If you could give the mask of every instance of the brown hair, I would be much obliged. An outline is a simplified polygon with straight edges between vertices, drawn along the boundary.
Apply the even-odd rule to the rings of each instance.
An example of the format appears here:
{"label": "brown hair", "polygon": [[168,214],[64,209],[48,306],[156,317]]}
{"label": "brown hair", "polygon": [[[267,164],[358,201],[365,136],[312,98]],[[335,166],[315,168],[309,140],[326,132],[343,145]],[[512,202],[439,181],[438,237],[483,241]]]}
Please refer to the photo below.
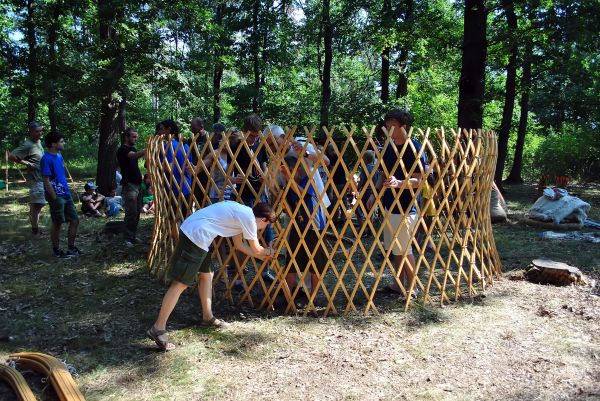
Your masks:
{"label": "brown hair", "polygon": [[271,206],[267,203],[262,202],[258,203],[252,208],[254,216],[258,218],[265,218],[271,223],[275,223],[278,217]]}
{"label": "brown hair", "polygon": [[243,132],[245,133],[249,131],[255,132],[259,132],[262,131],[262,119],[256,114],[254,113],[247,116],[244,121],[243,128]]}

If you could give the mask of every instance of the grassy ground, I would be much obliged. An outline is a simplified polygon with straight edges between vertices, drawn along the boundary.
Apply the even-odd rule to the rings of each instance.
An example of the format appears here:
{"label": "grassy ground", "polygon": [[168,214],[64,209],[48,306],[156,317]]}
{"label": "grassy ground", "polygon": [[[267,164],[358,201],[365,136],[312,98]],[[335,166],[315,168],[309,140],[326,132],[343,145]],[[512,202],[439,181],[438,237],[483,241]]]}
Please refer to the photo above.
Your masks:
{"label": "grassy ground", "polygon": [[[395,300],[389,300],[384,313],[374,316],[355,315],[327,318],[308,318],[274,315],[217,300],[214,309],[233,325],[223,332],[201,328],[198,301],[192,290],[184,294],[170,321],[171,338],[179,347],[171,353],[157,352],[144,333],[155,317],[165,288],[145,271],[146,247],[125,248],[119,238],[108,238],[100,233],[104,220],[82,219],[78,240],[85,255],[78,260],[58,261],[51,259],[48,235],[31,239],[26,219],[27,205],[13,200],[26,195],[24,187],[0,197],[0,359],[18,351],[38,351],[52,354],[74,366],[79,375],[77,381],[88,400],[323,399],[386,399],[461,400],[494,399],[521,400],[600,399],[600,297],[593,294],[592,283],[600,278],[600,244],[538,240],[539,230],[515,223],[531,204],[535,191],[531,185],[507,187],[511,222],[495,226],[495,238],[508,278],[536,257],[547,257],[579,266],[588,277],[588,285],[580,287],[550,287],[502,278],[482,295],[444,308],[416,305],[407,313]],[[586,185],[573,189],[592,205],[591,218],[600,222],[600,185]],[[25,376],[44,401],[57,399],[50,386],[40,383],[39,377],[29,373]],[[142,219],[142,237],[148,241],[152,227],[152,218]],[[0,400],[13,399],[11,391],[0,382]],[[45,210],[42,227],[49,227],[49,216]],[[84,176],[77,185],[78,189],[86,181]]]}

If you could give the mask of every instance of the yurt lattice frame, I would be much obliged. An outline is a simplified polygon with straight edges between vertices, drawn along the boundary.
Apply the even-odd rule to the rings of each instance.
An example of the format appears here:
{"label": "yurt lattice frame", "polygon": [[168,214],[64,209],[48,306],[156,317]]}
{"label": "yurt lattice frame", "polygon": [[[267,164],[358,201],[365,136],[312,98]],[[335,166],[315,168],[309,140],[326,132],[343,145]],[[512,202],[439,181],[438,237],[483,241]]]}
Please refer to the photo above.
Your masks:
{"label": "yurt lattice frame", "polygon": [[[374,136],[376,128],[324,129],[317,141],[316,129],[288,129],[285,136],[277,140],[269,133],[261,139],[257,149],[253,153],[243,139],[234,151],[230,145],[230,132],[216,148],[209,142],[199,146],[192,140],[183,165],[179,165],[174,156],[170,164],[165,154],[167,150],[177,153],[169,139],[157,136],[150,139],[147,148],[148,167],[155,195],[155,219],[148,265],[152,274],[163,279],[176,241],[177,224],[194,211],[209,204],[208,189],[216,184],[214,174],[223,174],[228,185],[232,186],[232,177],[238,174],[249,176],[261,149],[265,151],[269,161],[258,192],[244,182],[233,189],[233,200],[240,201],[241,190],[248,185],[257,201],[267,199],[283,217],[273,226],[276,236],[274,247],[280,255],[269,264],[277,279],[273,283],[264,281],[261,273],[267,268],[266,262],[246,257],[240,261],[236,252],[221,252],[221,241],[225,241],[229,250],[233,249],[232,240],[219,238],[214,242],[213,261],[215,266],[214,289],[232,302],[246,302],[255,307],[271,309],[277,304],[287,313],[297,313],[296,301],[301,291],[308,295],[308,303],[302,313],[338,314],[354,311],[377,312],[378,289],[395,281],[405,295],[418,291],[418,302],[444,304],[479,292],[502,272],[490,223],[490,193],[497,155],[496,137],[491,131],[428,129],[411,129],[407,135],[422,145],[419,150],[410,141],[396,147],[387,134],[381,143]],[[291,228],[300,229],[297,219],[302,203],[292,211],[285,200],[287,191],[298,189],[290,182],[281,181],[281,170],[288,168],[282,161],[296,135],[307,138],[291,176],[299,168],[303,168],[314,186],[317,173],[329,178],[335,169],[342,169],[347,180],[340,192],[331,179],[325,180],[323,191],[318,191],[318,198],[327,215],[325,230],[318,233],[318,243],[326,250],[327,264],[318,278],[318,292],[311,292],[307,287],[308,266],[299,266],[294,257],[301,246],[314,255],[316,247],[309,248],[304,240],[290,245],[288,239]],[[383,230],[390,226],[381,198],[384,190],[378,190],[373,179],[376,169],[385,177],[399,165],[408,177],[416,172],[423,176],[418,189],[405,185],[394,192],[409,191],[417,211],[417,225],[424,233],[424,239],[417,240],[417,229],[412,231],[410,240],[416,263],[412,282],[402,283],[399,272],[392,262],[391,251],[384,248]],[[363,158],[367,150],[375,151],[376,163],[352,205],[344,203],[346,194],[356,190],[353,177],[367,167]],[[304,156],[310,145],[324,150],[331,144],[338,160],[326,167],[322,151],[309,159]],[[428,158],[427,164],[403,165],[401,156],[405,151]],[[389,145],[399,154],[397,166],[383,166],[382,155]],[[191,177],[191,196],[182,196],[180,189],[185,181],[176,182],[174,171]],[[253,156],[248,171],[242,171],[236,159],[243,149]],[[289,288],[284,278],[288,272],[295,272],[299,278],[296,288]],[[365,193],[368,188],[375,196],[375,204],[370,210],[366,209]],[[359,209],[363,211],[365,224],[358,228],[353,218]],[[431,204],[436,208],[430,224],[426,224],[426,211]],[[225,170],[218,161],[218,154],[226,155],[230,162]],[[421,194],[426,185],[431,185],[432,198],[424,199]],[[345,214],[341,223],[333,219],[339,206]],[[235,280],[242,280],[243,292],[233,290]],[[325,193],[334,202],[327,211]],[[434,244],[433,249],[425,249],[429,240]],[[410,295],[404,301],[407,308],[411,301]],[[203,162],[211,154],[212,163]],[[286,255],[291,255],[291,263],[286,263]],[[222,200],[224,187],[218,188]],[[239,267],[232,272],[230,265]],[[180,141],[178,147],[184,149]]]}

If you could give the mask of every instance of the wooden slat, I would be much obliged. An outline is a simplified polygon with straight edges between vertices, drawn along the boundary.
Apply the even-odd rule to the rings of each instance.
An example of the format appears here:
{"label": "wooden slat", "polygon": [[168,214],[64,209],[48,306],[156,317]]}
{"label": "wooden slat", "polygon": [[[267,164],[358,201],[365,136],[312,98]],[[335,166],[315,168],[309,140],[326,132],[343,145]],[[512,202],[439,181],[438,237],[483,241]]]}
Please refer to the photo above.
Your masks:
{"label": "wooden slat", "polygon": [[[149,141],[148,152],[149,171],[155,192],[156,211],[151,250],[148,255],[148,265],[153,275],[164,279],[168,260],[176,243],[170,234],[174,224],[186,217],[170,209],[168,200],[187,205],[188,213],[210,204],[209,189],[216,186],[215,173],[224,176],[226,184],[232,185],[231,177],[237,174],[249,175],[260,151],[266,151],[269,162],[261,187],[256,190],[246,182],[234,188],[232,197],[241,203],[241,192],[247,187],[258,202],[265,194],[278,213],[283,212],[290,218],[287,226],[277,221],[273,226],[277,239],[274,246],[278,253],[286,253],[293,261],[288,265],[275,258],[269,268],[278,275],[275,283],[265,284],[261,274],[268,265],[245,256],[239,261],[230,238],[215,241],[213,256],[216,264],[215,286],[224,290],[225,297],[231,302],[240,302],[272,310],[279,295],[285,297],[284,308],[285,313],[297,313],[295,299],[300,291],[307,291],[303,281],[310,273],[307,266],[299,266],[294,258],[302,247],[312,256],[320,245],[326,250],[327,262],[318,278],[318,294],[312,292],[303,313],[335,314],[361,310],[365,313],[378,313],[376,289],[384,282],[395,282],[406,294],[418,288],[421,292],[419,302],[442,304],[476,294],[501,274],[501,265],[494,241],[489,212],[490,193],[497,153],[496,139],[493,132],[458,129],[410,129],[407,136],[422,144],[418,153],[410,140],[399,146],[392,144],[388,131],[382,144],[374,137],[377,127],[331,127],[318,131],[316,127],[287,128],[282,146],[262,139],[247,171],[243,171],[237,159],[241,151],[252,153],[243,140],[234,152],[230,145],[231,131],[216,149],[209,143],[200,149],[195,145],[197,138],[193,138],[190,150],[200,162],[193,167],[187,156],[184,167],[165,162],[164,138],[154,137]],[[298,216],[307,207],[301,203],[292,211],[285,202],[286,196],[294,184],[277,185],[284,158],[294,138],[299,133],[306,137],[305,150],[311,145],[316,148],[333,144],[339,161],[326,167],[323,154],[319,153],[314,164],[301,155],[291,175],[301,168],[306,172],[312,185],[321,170],[329,177],[317,199],[327,217],[325,230],[318,233],[318,247],[312,247],[302,240],[297,244],[289,244],[287,239],[291,230],[299,230]],[[422,174],[423,182],[418,188],[402,187],[410,194],[417,211],[415,228],[411,233],[410,241],[415,259],[414,279],[405,286],[399,277],[399,271],[391,262],[392,250],[384,248],[383,231],[391,228],[382,203],[382,191],[376,190],[373,178],[377,169],[385,177],[398,168],[407,176],[417,172]],[[343,195],[353,190],[352,176],[367,168],[364,157],[367,150],[373,150],[376,158],[374,171],[368,175],[357,195],[357,202],[346,210]],[[399,156],[406,152],[415,152],[417,157],[426,154],[430,168],[425,171],[417,164],[405,166],[400,156],[394,166],[385,166],[381,160],[386,147],[391,147]],[[180,184],[172,182],[175,170],[191,175],[192,187],[189,201],[181,196]],[[433,196],[425,202],[419,200],[425,181],[431,173],[437,177],[431,188]],[[345,219],[339,224],[325,207],[326,192],[334,194],[330,210],[334,212],[342,208]],[[347,181],[339,192],[330,176],[337,169],[342,169]],[[293,292],[286,284],[285,277],[290,271],[298,276],[299,284]],[[366,213],[362,227],[354,227],[352,217],[359,209]],[[367,190],[375,194],[375,206],[370,210],[366,209],[364,196]],[[244,290],[239,296],[232,293],[235,279],[241,279]],[[231,161],[225,170],[220,164],[217,155],[224,153]],[[416,241],[417,227],[424,227],[425,237],[423,244]],[[426,210],[432,204],[436,212],[430,223],[426,223]],[[231,278],[227,273],[226,265],[235,265],[240,268]],[[221,254],[218,250],[222,240],[230,249],[229,254]],[[435,245],[431,255],[424,251],[429,239]],[[179,196],[175,197],[170,189],[172,185],[179,189]],[[362,238],[366,229],[373,233],[373,238]],[[244,274],[241,269],[250,262],[250,273]],[[383,254],[383,262],[374,260],[377,253]],[[204,165],[203,158],[212,156],[212,162]],[[197,177],[202,173],[208,180],[202,183]],[[300,188],[300,199],[309,190]],[[380,220],[373,219],[377,209]],[[408,296],[405,307],[409,307],[411,300]],[[198,192],[203,199],[195,199]],[[409,249],[403,249],[405,258]],[[394,203],[400,206],[398,197]]]}

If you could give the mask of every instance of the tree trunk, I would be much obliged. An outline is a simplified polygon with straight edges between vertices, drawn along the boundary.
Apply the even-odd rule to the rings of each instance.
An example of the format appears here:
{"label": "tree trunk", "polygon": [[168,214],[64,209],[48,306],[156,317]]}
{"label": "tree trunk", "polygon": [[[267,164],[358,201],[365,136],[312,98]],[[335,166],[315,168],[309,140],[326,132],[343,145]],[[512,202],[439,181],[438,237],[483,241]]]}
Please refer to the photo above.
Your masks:
{"label": "tree trunk", "polygon": [[109,98],[103,100],[102,105],[102,111],[100,123],[100,132],[96,181],[100,193],[107,195],[114,185],[116,166],[116,152],[118,147],[120,134],[125,130],[126,120],[125,121],[126,99],[117,102]]}
{"label": "tree trunk", "polygon": [[[221,32],[214,46],[214,60],[213,83],[213,123],[219,122],[221,118],[221,86],[224,69],[223,60],[222,61],[224,41]],[[222,27],[224,10],[224,3],[219,3],[216,8],[215,19],[215,24],[220,27]]]}
{"label": "tree trunk", "polygon": [[49,68],[48,73],[48,114],[51,130],[56,132],[58,125],[57,102],[56,88],[58,64],[56,54],[57,39],[60,25],[59,19],[62,12],[62,2],[56,2],[52,7],[52,21],[49,28],[48,35],[48,64]]}
{"label": "tree trunk", "polygon": [[25,24],[26,26],[26,36],[28,47],[28,57],[27,61],[28,67],[28,75],[26,80],[28,104],[28,121],[31,122],[36,120],[37,103],[36,88],[36,83],[38,71],[37,49],[37,45],[35,29],[34,12],[34,0],[27,0],[27,15]]}
{"label": "tree trunk", "polygon": [[525,54],[521,84],[520,115],[518,133],[515,149],[513,164],[510,173],[505,182],[512,183],[523,183],[522,174],[523,148],[527,131],[529,100],[531,85],[531,71],[532,63],[531,61],[532,45],[530,38],[526,43]]}
{"label": "tree trunk", "polygon": [[506,70],[507,70],[505,95],[503,114],[498,137],[498,156],[495,174],[495,182],[502,191],[501,183],[503,176],[504,167],[507,156],[507,150],[513,116],[516,91],[516,76],[518,47],[515,36],[517,33],[517,18],[514,11],[514,6],[512,0],[503,0],[502,5],[505,11],[507,20],[509,40],[509,59]]}
{"label": "tree trunk", "polygon": [[[99,127],[99,139],[98,162],[96,179],[100,192],[106,195],[112,187],[115,176],[116,164],[116,152],[120,135],[125,128],[125,113],[126,101],[121,81],[124,74],[124,58],[117,29],[123,9],[121,4],[113,0],[98,0],[99,36],[100,42],[105,44],[99,57],[107,62],[100,78],[102,83],[101,104],[101,117]],[[120,92],[122,97],[119,101],[113,97],[115,92]]]}
{"label": "tree trunk", "polygon": [[408,62],[408,50],[404,48],[400,50],[398,72],[398,81],[396,89],[396,99],[399,99],[408,96],[408,80],[407,76]]}
{"label": "tree trunk", "polygon": [[458,119],[459,127],[468,129],[473,128],[477,129],[482,127],[485,84],[485,69],[487,48],[486,31],[486,17],[485,0],[466,0],[465,5],[462,63],[459,84]]}
{"label": "tree trunk", "polygon": [[252,101],[252,109],[254,113],[258,113],[260,105],[259,99],[261,86],[260,73],[260,60],[259,56],[260,48],[259,44],[260,36],[258,31],[259,27],[260,0],[254,0],[252,19],[253,26],[251,40],[252,55],[253,61],[254,85],[254,91]]}
{"label": "tree trunk", "polygon": [[324,55],[324,61],[322,77],[322,88],[320,114],[320,127],[329,126],[329,112],[331,97],[331,77],[332,55],[332,42],[333,32],[330,19],[330,0],[323,0],[322,21],[321,21],[323,33]]}
{"label": "tree trunk", "polygon": [[[387,43],[382,52],[381,57],[381,100],[384,105],[389,101],[389,86],[390,64],[390,47]],[[391,22],[392,15],[391,14],[391,7],[390,0],[384,0],[383,3],[382,21],[381,25],[385,30],[387,35],[389,26]]]}
{"label": "tree trunk", "polygon": [[[408,62],[409,48],[411,40],[409,39],[405,39],[405,42],[401,44],[399,53],[398,64],[398,79],[396,89],[396,100],[408,96]],[[402,29],[409,33],[412,33],[412,29],[414,6],[414,0],[405,0],[404,2],[405,6],[403,15],[398,15],[398,18],[402,17]],[[404,34],[405,38],[408,36]]]}

